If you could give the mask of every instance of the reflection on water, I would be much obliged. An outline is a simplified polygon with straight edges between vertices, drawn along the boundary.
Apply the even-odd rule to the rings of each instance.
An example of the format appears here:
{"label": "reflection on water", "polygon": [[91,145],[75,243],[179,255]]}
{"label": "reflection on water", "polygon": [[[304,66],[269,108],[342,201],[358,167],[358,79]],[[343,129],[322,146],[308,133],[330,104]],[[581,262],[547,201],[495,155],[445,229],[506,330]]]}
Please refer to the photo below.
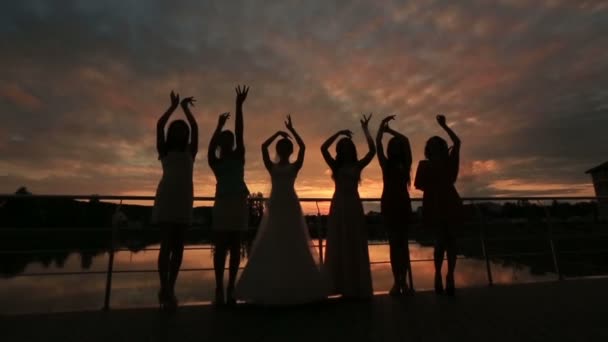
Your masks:
{"label": "reflection on water", "polygon": [[[34,277],[22,276],[0,280],[0,313],[21,313],[84,310],[96,310],[102,308],[105,289],[105,274],[79,275]],[[156,271],[144,273],[114,273],[113,278],[111,300],[111,307],[116,308],[154,306],[159,284]],[[181,303],[190,304],[210,301],[213,296],[214,283],[212,271],[185,271],[180,273],[176,290]],[[488,285],[485,260],[463,259],[457,263],[456,282],[458,287],[475,287]],[[506,266],[492,262],[492,272],[495,283],[512,283],[551,280],[557,277],[552,274],[540,275],[532,274],[527,266]],[[124,251],[115,254],[114,271],[139,270],[156,270],[157,251],[145,251],[134,253]],[[433,262],[413,262],[414,287],[419,291],[433,288]],[[182,269],[212,268],[211,250],[187,250],[184,255]],[[45,268],[40,264],[34,263],[27,266],[26,273],[45,273],[75,271],[81,271],[81,262],[79,254],[71,254],[61,269],[55,266]],[[387,291],[392,285],[392,276],[389,264],[373,264],[372,271],[374,290],[378,292]],[[373,245],[369,247],[371,262],[388,261],[388,245]],[[410,246],[411,259],[432,259],[432,248],[414,244]],[[106,271],[109,255],[104,254],[93,258],[91,267],[85,271]]]}

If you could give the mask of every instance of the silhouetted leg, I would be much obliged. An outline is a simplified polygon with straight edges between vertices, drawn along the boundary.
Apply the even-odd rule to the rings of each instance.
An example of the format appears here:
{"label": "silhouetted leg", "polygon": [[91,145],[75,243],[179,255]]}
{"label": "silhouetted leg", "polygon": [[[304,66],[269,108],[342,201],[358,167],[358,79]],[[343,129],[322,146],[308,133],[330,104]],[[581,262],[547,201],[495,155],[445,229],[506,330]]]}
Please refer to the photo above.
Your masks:
{"label": "silhouetted leg", "polygon": [[443,293],[443,285],[441,272],[443,261],[445,249],[443,238],[441,236],[437,236],[435,244],[434,253],[435,275],[435,290],[437,294]]}
{"label": "silhouetted leg", "polygon": [[169,231],[170,227],[166,226],[161,226],[161,243],[159,252],[158,257],[158,271],[160,283],[160,290],[158,296],[159,302],[162,306],[166,300],[166,298],[168,287],[169,258]]}
{"label": "silhouetted leg", "polygon": [[[393,231],[389,233],[389,248],[391,268],[393,274],[394,282],[393,286],[388,294],[392,295],[396,295],[400,294],[400,287],[402,279],[402,274],[403,270],[402,266],[402,249],[400,245],[399,238],[398,234]],[[394,228],[387,228],[390,229],[396,229]]]}
{"label": "silhouetted leg", "polygon": [[240,251],[240,237],[238,232],[234,232],[230,237],[230,251],[229,272],[229,276],[227,290],[227,303],[232,305],[236,304],[234,296],[234,290],[235,286],[236,278],[240,264],[240,258],[241,260]]}
{"label": "silhouetted leg", "polygon": [[171,247],[171,256],[170,258],[168,283],[169,289],[169,294],[174,302],[175,305],[177,305],[177,300],[175,296],[175,284],[178,276],[182,261],[183,257],[184,243],[184,235],[186,227],[181,225],[179,226],[175,226],[172,232]]}
{"label": "silhouetted leg", "polygon": [[408,272],[410,273],[410,278],[411,276],[411,264],[409,250],[409,245],[407,237],[407,233],[404,241],[403,264],[404,270],[402,284],[402,290],[404,293],[410,291],[408,290],[413,290],[411,282],[409,285],[407,284]]}
{"label": "silhouetted leg", "polygon": [[214,253],[213,257],[214,261],[214,266],[216,285],[215,301],[216,305],[220,305],[224,304],[224,281],[223,283],[227,248],[224,233],[216,232],[214,239],[215,246],[214,247]]}
{"label": "silhouetted leg", "polygon": [[457,256],[456,248],[455,243],[455,239],[451,235],[448,239],[446,248],[447,256],[448,269],[446,277],[446,291],[448,295],[454,295],[455,290],[454,273],[456,264]]}

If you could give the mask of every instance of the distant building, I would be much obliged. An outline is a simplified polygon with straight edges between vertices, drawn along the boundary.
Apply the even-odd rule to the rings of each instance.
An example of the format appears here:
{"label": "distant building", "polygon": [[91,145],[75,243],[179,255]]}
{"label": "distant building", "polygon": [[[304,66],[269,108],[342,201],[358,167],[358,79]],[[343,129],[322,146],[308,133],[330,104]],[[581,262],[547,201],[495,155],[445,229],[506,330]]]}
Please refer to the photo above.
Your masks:
{"label": "distant building", "polygon": [[[591,175],[596,195],[596,196],[600,197],[604,197],[608,198],[608,162],[606,162],[586,171],[586,173]],[[608,218],[608,199],[599,199],[599,212],[600,216],[604,218]]]}

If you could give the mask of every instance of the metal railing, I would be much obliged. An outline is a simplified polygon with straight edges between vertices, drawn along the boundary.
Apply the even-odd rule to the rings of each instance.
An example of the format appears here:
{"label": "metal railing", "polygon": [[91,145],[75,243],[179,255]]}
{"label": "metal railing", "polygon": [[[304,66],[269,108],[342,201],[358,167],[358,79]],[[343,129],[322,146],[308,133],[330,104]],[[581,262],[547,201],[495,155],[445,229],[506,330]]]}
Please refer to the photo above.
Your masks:
{"label": "metal railing", "polygon": [[[597,236],[582,235],[556,236],[553,230],[554,226],[552,217],[548,206],[542,203],[549,201],[555,203],[560,201],[575,202],[587,201],[599,204],[608,202],[608,197],[584,197],[568,196],[560,197],[543,196],[539,197],[463,197],[463,202],[472,206],[475,210],[477,218],[476,223],[479,227],[477,237],[458,238],[459,241],[478,239],[482,257],[485,262],[488,286],[494,285],[492,270],[492,259],[510,257],[533,256],[547,255],[545,252],[528,252],[493,254],[488,251],[488,241],[525,239],[521,237],[503,237],[499,239],[487,237],[487,224],[482,210],[482,205],[489,202],[528,202],[536,203],[542,207],[545,215],[544,219],[547,230],[546,239],[549,249],[554,271],[557,276],[556,280],[563,280],[564,276],[560,269],[560,254],[608,254],[608,250],[566,251],[559,251],[555,241],[559,239],[582,238],[588,238]],[[73,275],[95,275],[106,274],[106,280],[103,310],[109,310],[112,287],[112,275],[118,273],[144,273],[157,272],[157,269],[127,270],[114,270],[114,253],[131,250],[118,247],[118,233],[125,228],[112,227],[87,229],[71,228],[64,229],[48,228],[47,231],[67,230],[72,231],[93,231],[110,233],[110,242],[107,250],[109,258],[106,270],[101,271],[39,272],[17,274],[21,277],[31,277]],[[9,200],[15,199],[24,200],[45,199],[87,201],[118,201],[119,207],[126,201],[153,201],[155,196],[85,195],[0,195],[0,207]],[[322,223],[322,216],[319,203],[330,202],[331,198],[300,198],[300,202],[315,204],[317,210],[316,215],[316,224],[318,231],[318,238],[314,247],[318,248],[321,263],[324,258],[324,240],[321,233]],[[0,255],[37,254],[64,252],[71,252],[71,250],[46,250],[30,250],[0,251]],[[40,228],[31,229],[25,228],[0,228],[0,232],[23,231],[40,232]],[[206,272],[213,271],[213,267],[203,268],[182,268],[180,272],[202,271]],[[208,246],[186,246],[184,250],[208,250],[212,248]],[[194,202],[214,202],[214,197],[195,197]],[[363,203],[380,202],[380,198],[361,198]],[[432,258],[410,260],[410,263],[426,262],[433,262]],[[409,277],[410,285],[413,290],[413,278],[410,264],[409,271]],[[159,251],[154,247],[145,247],[137,251]],[[369,262],[373,265],[391,263],[387,260]],[[412,203],[421,202],[421,198],[413,198]],[[368,244],[371,245],[388,245],[386,242]],[[268,198],[256,198],[256,200],[266,201]],[[193,228],[189,231],[203,230],[199,228]],[[460,256],[457,259],[468,259],[468,257]],[[608,233],[600,236],[608,237]],[[90,252],[100,252],[98,249]],[[410,240],[410,244],[417,243]],[[78,250],[82,252],[87,250]]]}

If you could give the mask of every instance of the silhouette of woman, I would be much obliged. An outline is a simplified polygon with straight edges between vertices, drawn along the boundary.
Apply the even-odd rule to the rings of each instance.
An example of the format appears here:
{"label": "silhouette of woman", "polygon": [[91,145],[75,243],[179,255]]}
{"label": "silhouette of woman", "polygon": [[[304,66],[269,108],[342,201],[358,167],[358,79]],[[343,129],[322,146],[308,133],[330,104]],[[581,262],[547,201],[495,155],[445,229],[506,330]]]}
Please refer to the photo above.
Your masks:
{"label": "silhouette of woman", "polygon": [[444,292],[441,271],[444,256],[447,252],[448,269],[446,277],[446,285],[445,292],[451,296],[455,293],[454,273],[456,262],[456,251],[454,231],[462,222],[462,201],[454,185],[457,179],[459,170],[459,158],[461,142],[455,133],[447,125],[444,115],[437,115],[437,123],[448,133],[454,145],[449,149],[445,140],[437,136],[432,137],[426,142],[425,153],[426,160],[419,161],[415,182],[415,187],[423,191],[423,221],[424,225],[434,230],[435,238],[434,260],[435,264],[435,292],[440,295]]}
{"label": "silhouette of woman", "polygon": [[[346,298],[370,298],[373,293],[364,210],[359,196],[358,187],[361,172],[371,161],[376,153],[373,139],[370,134],[368,126],[372,114],[362,117],[361,125],[367,139],[369,151],[360,161],[357,157],[356,147],[352,141],[352,132],[348,130],[339,131],[326,140],[321,148],[322,154],[327,164],[331,168],[335,185],[335,191],[331,202],[328,223],[327,240],[325,266],[332,282],[332,294],[340,294]],[[332,157],[328,150],[339,136],[345,136],[336,144],[336,159]]]}
{"label": "silhouette of woman", "polygon": [[[312,246],[308,230],[294,186],[297,175],[303,164],[305,149],[304,143],[292,125],[290,116],[287,116],[286,127],[292,134],[299,146],[298,156],[293,164],[288,160],[293,152],[293,145],[288,134],[282,131],[277,132],[262,144],[263,161],[271,176],[272,190],[263,218],[255,238],[247,265],[241,276],[237,285],[237,295],[250,302],[265,305],[288,305],[308,303],[324,299],[327,295],[327,285],[317,265],[318,255]],[[274,163],[270,160],[268,148],[278,137],[282,137],[276,144],[278,162]]]}
{"label": "silhouette of woman", "polygon": [[[208,162],[216,177],[216,190],[213,211],[213,241],[215,246],[214,257],[214,266],[216,282],[215,305],[220,306],[227,303],[231,305],[236,304],[234,293],[235,282],[240,262],[240,245],[242,232],[248,228],[248,198],[249,192],[244,180],[245,150],[243,135],[243,104],[247,97],[249,88],[245,86],[236,86],[236,109],[235,134],[228,130],[222,130],[231,114],[225,113],[220,115],[217,127],[210,141],[208,152]],[[229,276],[226,297],[224,295],[224,271],[227,251],[230,251]],[[215,154],[219,148],[219,157]]]}
{"label": "silhouette of woman", "polygon": [[[381,210],[388,235],[389,242],[391,266],[394,279],[394,284],[389,293],[394,296],[408,293],[408,287],[406,283],[407,272],[410,267],[408,239],[408,229],[411,212],[411,202],[408,191],[410,183],[410,176],[412,157],[409,141],[407,137],[395,131],[389,127],[389,122],[396,117],[392,115],[382,120],[376,138],[376,144],[378,152],[378,160],[382,170],[383,180],[383,190],[381,200]],[[386,156],[383,148],[382,139],[385,132],[393,136],[389,141]]]}
{"label": "silhouette of woman", "polygon": [[174,120],[170,124],[165,138],[165,126],[180,102],[179,95],[170,92],[171,104],[167,111],[159,118],[157,125],[157,145],[158,157],[162,164],[163,174],[157,189],[154,205],[152,221],[160,225],[161,235],[161,244],[158,259],[158,270],[160,281],[160,290],[158,294],[159,303],[163,309],[175,309],[178,303],[174,290],[182,260],[184,245],[184,235],[186,230],[191,223],[193,202],[193,165],[198,149],[198,125],[189,108],[195,101],[193,97],[184,98],[180,103],[189,123],[182,120]]}

